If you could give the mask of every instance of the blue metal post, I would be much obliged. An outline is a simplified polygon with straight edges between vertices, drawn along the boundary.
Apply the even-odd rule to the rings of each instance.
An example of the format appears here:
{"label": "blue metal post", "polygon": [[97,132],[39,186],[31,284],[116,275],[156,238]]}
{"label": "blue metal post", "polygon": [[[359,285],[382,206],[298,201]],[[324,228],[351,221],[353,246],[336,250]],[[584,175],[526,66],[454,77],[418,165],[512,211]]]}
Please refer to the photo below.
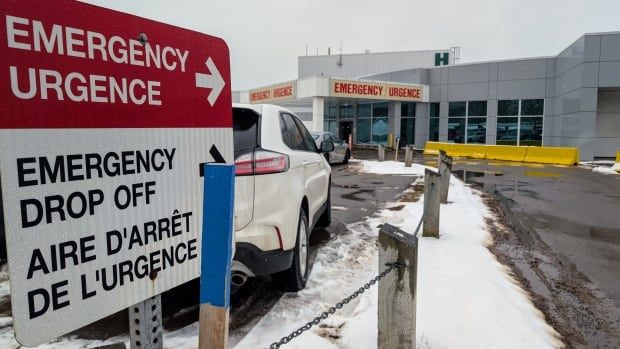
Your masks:
{"label": "blue metal post", "polygon": [[213,348],[221,349],[228,347],[228,330],[231,266],[232,258],[234,200],[234,165],[228,164],[211,164],[205,164],[204,175],[203,220],[201,249],[200,308],[200,317],[199,345],[200,349]]}

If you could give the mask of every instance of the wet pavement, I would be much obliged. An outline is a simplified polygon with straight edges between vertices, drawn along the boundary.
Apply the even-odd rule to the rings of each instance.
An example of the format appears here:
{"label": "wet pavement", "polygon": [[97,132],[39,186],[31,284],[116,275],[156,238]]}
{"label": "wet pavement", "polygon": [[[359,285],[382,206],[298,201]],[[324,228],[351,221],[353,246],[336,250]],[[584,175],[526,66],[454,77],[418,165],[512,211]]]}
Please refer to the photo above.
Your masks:
{"label": "wet pavement", "polygon": [[516,166],[510,163],[483,161],[467,161],[459,160],[454,162],[453,171],[459,177],[464,178],[466,182],[473,183],[486,192],[498,195],[510,203],[512,213],[529,229],[533,231],[563,260],[564,264],[574,267],[605,292],[620,307],[620,176],[599,174],[585,168],[544,165]]}

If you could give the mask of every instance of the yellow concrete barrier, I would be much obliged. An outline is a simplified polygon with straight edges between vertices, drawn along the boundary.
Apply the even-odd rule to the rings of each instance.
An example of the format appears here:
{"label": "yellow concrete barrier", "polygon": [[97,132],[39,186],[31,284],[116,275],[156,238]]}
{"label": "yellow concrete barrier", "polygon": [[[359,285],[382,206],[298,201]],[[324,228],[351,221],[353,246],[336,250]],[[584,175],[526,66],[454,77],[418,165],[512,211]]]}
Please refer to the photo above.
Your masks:
{"label": "yellow concrete barrier", "polygon": [[612,169],[620,173],[620,151],[618,151],[616,155],[616,162]]}
{"label": "yellow concrete barrier", "polygon": [[436,142],[427,142],[425,146],[423,154],[426,155],[439,155],[439,150],[443,150],[447,152],[447,148],[452,144]]}
{"label": "yellow concrete barrier", "polygon": [[523,162],[525,158],[527,150],[527,147],[512,146],[502,145],[487,145],[486,148],[486,159],[495,160],[499,160],[519,162]]}
{"label": "yellow concrete barrier", "polygon": [[579,152],[578,148],[568,147],[527,147],[527,151],[524,162],[527,162],[549,164],[555,164],[571,166],[577,164],[579,161]]}
{"label": "yellow concrete barrier", "polygon": [[[459,157],[465,157],[477,159],[502,160],[504,161],[523,162],[548,164],[571,165],[577,164],[579,160],[579,152],[578,148],[561,147],[538,147],[518,146],[496,145],[466,144],[462,144],[435,142],[427,142],[424,151],[424,155],[438,155],[439,150],[445,150],[448,156]],[[617,164],[618,170],[620,170],[620,164]],[[620,163],[620,153],[618,162]]]}
{"label": "yellow concrete barrier", "polygon": [[486,157],[487,149],[486,151],[487,146],[485,145],[470,145],[470,153],[469,157],[476,159],[485,159]]}

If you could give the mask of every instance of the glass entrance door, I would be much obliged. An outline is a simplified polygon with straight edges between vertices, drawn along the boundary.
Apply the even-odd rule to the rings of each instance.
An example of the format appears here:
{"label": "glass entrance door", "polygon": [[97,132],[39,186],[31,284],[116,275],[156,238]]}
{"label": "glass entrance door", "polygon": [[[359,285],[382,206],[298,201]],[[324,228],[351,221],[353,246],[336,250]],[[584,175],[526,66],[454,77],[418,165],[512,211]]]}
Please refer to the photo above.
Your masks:
{"label": "glass entrance door", "polygon": [[339,125],[339,137],[346,142],[350,141],[349,140],[349,135],[351,135],[353,126],[353,121],[341,121]]}

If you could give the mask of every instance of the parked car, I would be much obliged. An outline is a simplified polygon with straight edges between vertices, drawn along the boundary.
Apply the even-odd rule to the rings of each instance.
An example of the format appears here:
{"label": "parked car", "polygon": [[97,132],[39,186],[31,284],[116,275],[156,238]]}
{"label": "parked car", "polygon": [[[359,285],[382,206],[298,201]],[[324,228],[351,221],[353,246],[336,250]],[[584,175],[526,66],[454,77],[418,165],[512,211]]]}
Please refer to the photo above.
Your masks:
{"label": "parked car", "polygon": [[233,286],[241,286],[251,276],[271,275],[272,279],[283,291],[296,291],[304,288],[308,277],[309,263],[308,255],[309,236],[315,226],[328,226],[331,222],[331,168],[322,154],[330,152],[335,148],[331,141],[324,141],[317,147],[310,133],[293,112],[275,105],[249,105],[233,104],[233,124],[236,173],[235,192],[235,252],[232,269],[233,274],[231,279]]}
{"label": "parked car", "polygon": [[347,164],[350,158],[350,149],[348,143],[342,140],[332,133],[330,132],[311,132],[312,136],[315,141],[317,147],[319,147],[322,142],[327,141],[334,143],[334,150],[325,154],[326,159],[330,163],[342,163]]}

